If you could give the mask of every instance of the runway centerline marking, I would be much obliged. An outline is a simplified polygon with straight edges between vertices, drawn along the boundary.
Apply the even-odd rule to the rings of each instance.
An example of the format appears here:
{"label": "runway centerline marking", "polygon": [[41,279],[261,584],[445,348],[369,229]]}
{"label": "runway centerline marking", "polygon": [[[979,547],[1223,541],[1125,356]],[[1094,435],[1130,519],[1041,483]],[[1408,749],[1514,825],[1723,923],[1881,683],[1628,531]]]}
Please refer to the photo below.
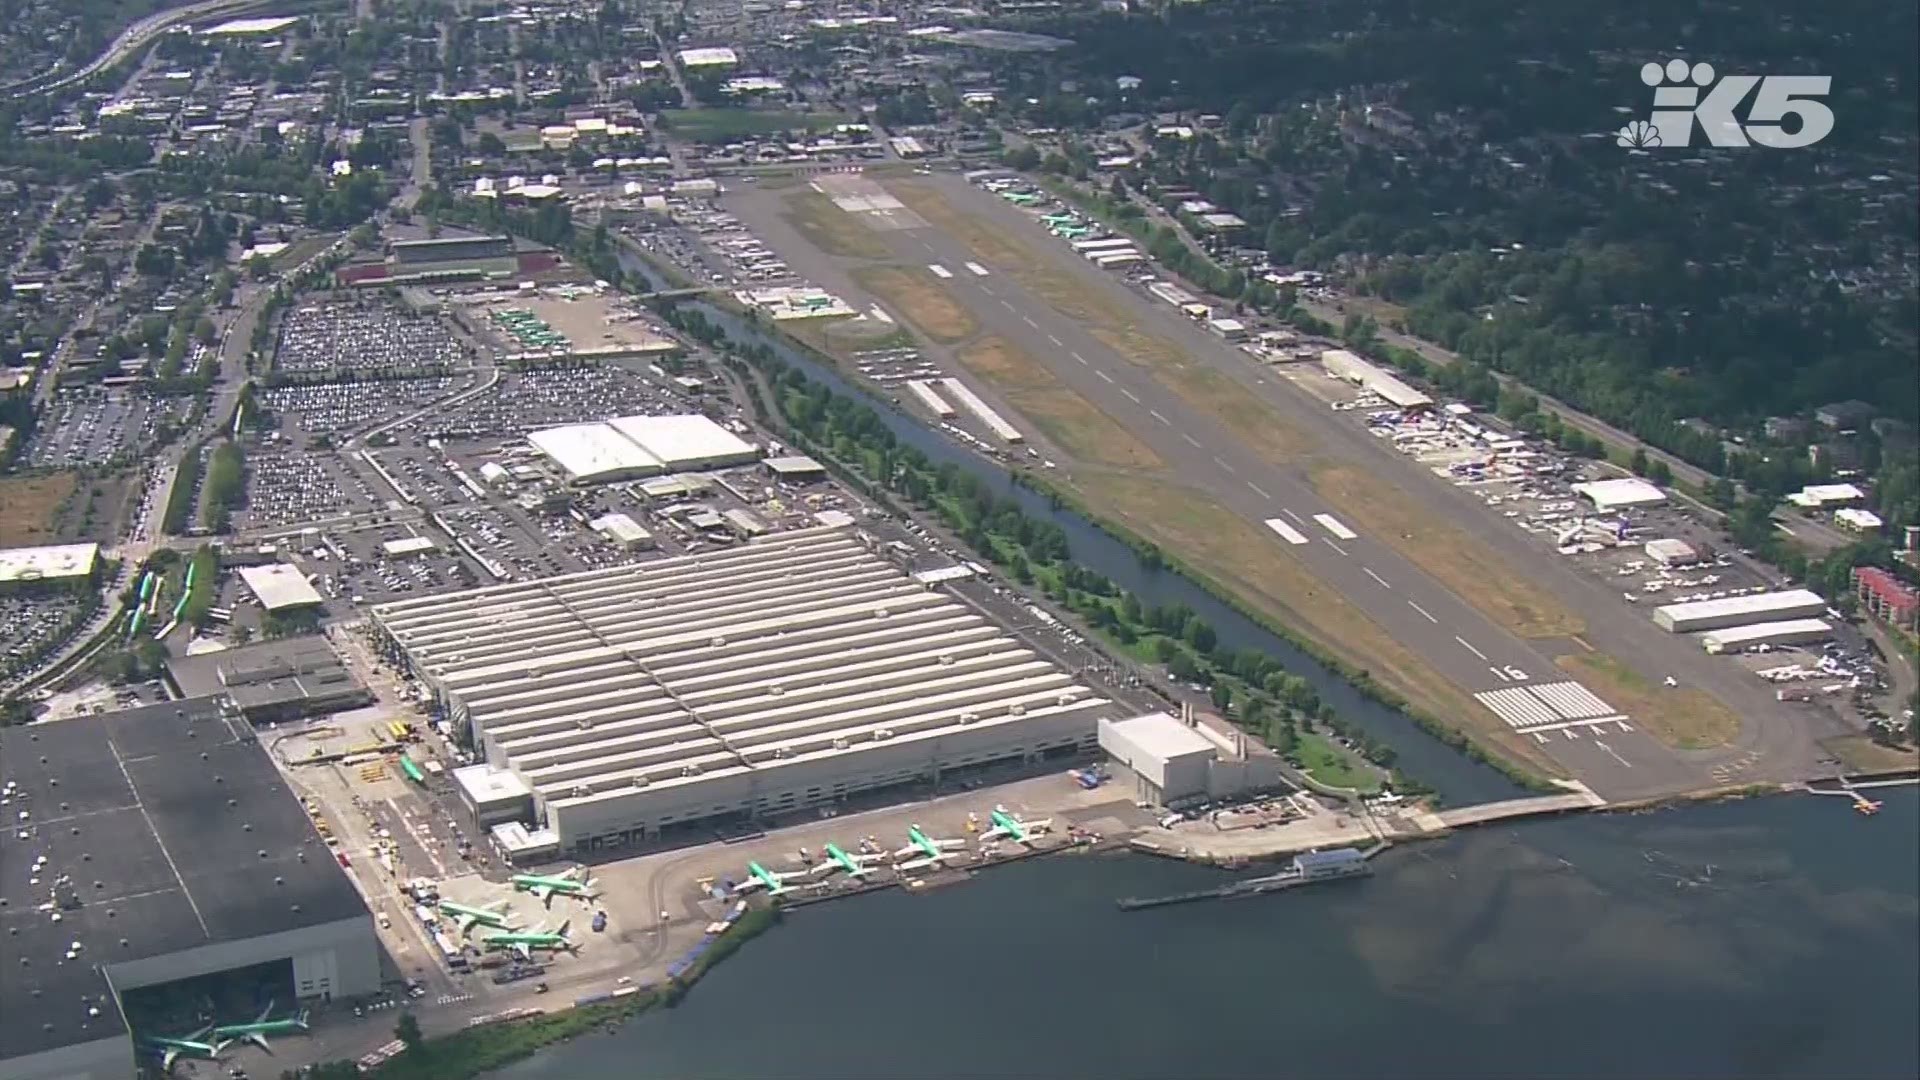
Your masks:
{"label": "runway centerline marking", "polygon": [[1369,568],[1363,567],[1363,572],[1365,573],[1383,587],[1390,589],[1393,587],[1385,580]]}
{"label": "runway centerline marking", "polygon": [[1409,606],[1433,623],[1437,624],[1439,620],[1415,601],[1408,601]]}
{"label": "runway centerline marking", "polygon": [[1598,746],[1625,767],[1632,769],[1633,765],[1607,744],[1596,737],[1593,741]]}
{"label": "runway centerline marking", "polygon": [[1349,554],[1344,548],[1330,539],[1322,538],[1325,543],[1345,557]]}
{"label": "runway centerline marking", "polygon": [[1014,306],[1008,301],[1003,299],[999,302],[1010,312],[1015,312],[1016,310]]}
{"label": "runway centerline marking", "polygon": [[1235,473],[1234,467],[1222,458],[1216,455],[1214,458],[1215,462],[1224,470],[1231,474]]}
{"label": "runway centerline marking", "polygon": [[1182,437],[1191,445],[1197,448],[1201,445],[1194,437],[1187,433],[1183,432]]}
{"label": "runway centerline marking", "polygon": [[1120,390],[1127,398],[1137,404],[1139,404],[1141,399],[1132,391],[1124,387]]}
{"label": "runway centerline marking", "polygon": [[1055,336],[1049,333],[1048,339],[1055,347],[1062,347],[1063,343]]}
{"label": "runway centerline marking", "polygon": [[1170,426],[1170,421],[1156,410],[1149,409],[1149,414],[1161,424]]}
{"label": "runway centerline marking", "polygon": [[1272,499],[1270,495],[1251,481],[1245,481],[1250,488],[1263,499]]}
{"label": "runway centerline marking", "polygon": [[1113,378],[1103,371],[1096,370],[1096,374],[1105,381],[1109,383],[1113,382]]}
{"label": "runway centerline marking", "polygon": [[1477,648],[1460,636],[1455,635],[1455,640],[1481,660],[1488,660],[1487,656]]}
{"label": "runway centerline marking", "polygon": [[1083,365],[1087,365],[1089,362],[1082,356],[1076,352],[1071,354],[1074,359]]}
{"label": "runway centerline marking", "polygon": [[1293,520],[1297,524],[1305,525],[1305,521],[1300,515],[1289,509],[1282,508],[1282,513]]}

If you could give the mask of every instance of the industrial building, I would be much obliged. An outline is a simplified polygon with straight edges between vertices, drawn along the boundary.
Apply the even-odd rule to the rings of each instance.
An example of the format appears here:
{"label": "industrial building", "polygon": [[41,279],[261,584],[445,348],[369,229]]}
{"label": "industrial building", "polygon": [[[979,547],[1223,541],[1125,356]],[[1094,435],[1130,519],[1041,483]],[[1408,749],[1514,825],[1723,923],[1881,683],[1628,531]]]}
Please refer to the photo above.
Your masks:
{"label": "industrial building", "polygon": [[0,839],[0,925],[6,963],[0,965],[0,1077],[15,1080],[133,1077],[137,1052],[122,1003],[136,991],[263,964],[283,964],[286,999],[319,1000],[372,993],[380,987],[379,949],[369,911],[245,722],[220,698],[195,698],[113,713],[0,730],[0,804],[8,823]]}
{"label": "industrial building", "polygon": [[1699,561],[1700,556],[1694,547],[1682,540],[1671,538],[1662,538],[1649,541],[1644,545],[1644,550],[1648,557],[1661,566],[1669,568],[1688,565]]}
{"label": "industrial building", "polygon": [[1279,759],[1263,749],[1254,749],[1240,732],[1225,732],[1194,721],[1190,713],[1183,718],[1157,712],[1128,719],[1101,719],[1098,730],[1098,743],[1102,751],[1131,774],[1135,801],[1163,807],[1209,798],[1219,798],[1281,786]]}
{"label": "industrial building", "polygon": [[1666,496],[1659,488],[1644,480],[1628,477],[1572,484],[1572,491],[1592,504],[1598,511],[1605,512],[1666,503]]}
{"label": "industrial building", "polygon": [[1851,572],[1858,600],[1865,610],[1895,626],[1910,631],[1920,628],[1920,592],[1884,569],[1876,567],[1857,567]]}
{"label": "industrial building", "polygon": [[939,778],[989,764],[1092,751],[1098,722],[1115,706],[937,585],[916,582],[847,528],[824,527],[776,534],[736,548],[378,605],[370,613],[389,655],[408,666],[432,692],[436,707],[455,727],[466,726],[487,765],[515,773],[531,792],[534,823],[552,829],[561,850],[577,853],[619,846],[692,825],[704,836],[717,822],[780,814],[874,789]]}
{"label": "industrial building", "polygon": [[471,235],[395,242],[389,245],[389,255],[396,264],[408,266],[454,261],[498,259],[512,256],[515,250],[512,237]]}
{"label": "industrial building", "polygon": [[1826,600],[1805,588],[1665,605],[1657,608],[1653,615],[1654,622],[1662,628],[1675,633],[1715,630],[1752,624],[1813,617],[1822,614],[1827,608]]}
{"label": "industrial building", "polygon": [[651,532],[639,524],[628,514],[616,512],[603,515],[590,521],[590,527],[620,548],[628,550],[646,550],[656,546],[657,541]]}
{"label": "industrial building", "polygon": [[98,564],[99,544],[95,543],[71,544],[12,548],[0,550],[0,591],[83,582],[91,577]]}
{"label": "industrial building", "polygon": [[1431,409],[1434,403],[1431,397],[1414,389],[1396,377],[1347,350],[1330,348],[1321,354],[1322,365],[1330,375],[1354,384],[1379,397],[1391,405],[1406,410]]}
{"label": "industrial building", "polygon": [[1772,647],[1816,643],[1828,640],[1832,635],[1830,624],[1818,619],[1793,619],[1750,624],[1705,632],[1700,635],[1700,640],[1707,653],[1737,652],[1761,646]]}
{"label": "industrial building", "polygon": [[245,567],[238,570],[239,576],[267,612],[274,613],[318,606],[323,603],[323,597],[311,584],[303,573],[293,566],[281,562],[259,566]]}
{"label": "industrial building", "polygon": [[758,461],[761,451],[703,415],[670,416],[626,416],[599,423],[569,425],[532,432],[527,436],[530,444],[556,466],[570,484],[590,484],[649,476],[668,471],[714,469]]}
{"label": "industrial building", "polygon": [[322,635],[305,635],[170,658],[165,666],[169,685],[184,698],[224,694],[251,723],[279,722],[371,704],[374,696],[345,667]]}

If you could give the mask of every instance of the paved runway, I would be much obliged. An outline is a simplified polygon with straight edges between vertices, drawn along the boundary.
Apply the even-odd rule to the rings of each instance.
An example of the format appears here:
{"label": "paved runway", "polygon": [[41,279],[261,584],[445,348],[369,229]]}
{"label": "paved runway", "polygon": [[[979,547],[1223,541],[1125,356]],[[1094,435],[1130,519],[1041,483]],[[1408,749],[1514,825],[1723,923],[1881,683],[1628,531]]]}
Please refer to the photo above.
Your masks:
{"label": "paved runway", "polygon": [[[1212,494],[1217,503],[1272,531],[1274,542],[1511,727],[1529,735],[1548,755],[1610,800],[1701,787],[1713,761],[1735,755],[1674,752],[1637,728],[1633,720],[1567,677],[1552,658],[1580,647],[1565,641],[1528,641],[1511,634],[1376,538],[1359,529],[1313,489],[1303,471],[1278,466],[1234,438],[1222,425],[1103,344],[1079,322],[1058,312],[994,267],[984,266],[965,243],[915,217],[912,223],[883,222],[875,233],[908,266],[972,313],[983,332],[998,335],[1046,364],[1061,383],[1107,412],[1160,455],[1183,482]],[[1158,312],[1105,271],[1085,266],[1063,249],[1046,253],[1049,272],[1091,275],[1121,303],[1141,309],[1153,332],[1242,381],[1258,371],[1239,351],[1170,311]],[[1384,454],[1357,424],[1271,378],[1270,398],[1301,418],[1320,441],[1336,449],[1353,439],[1352,454],[1376,474],[1411,466],[1372,461],[1364,454]],[[956,208],[1015,230],[1029,248],[1059,247],[1037,225],[956,177],[928,178]],[[1677,643],[1629,614],[1602,618],[1609,640],[1631,626],[1638,647],[1615,653],[1634,665],[1645,655],[1678,652]],[[789,257],[831,289],[851,286],[842,274],[813,274],[817,261],[796,250]],[[1485,508],[1464,503],[1436,511],[1472,530]],[[764,211],[748,214],[777,248],[787,248]],[[1399,484],[1411,494],[1422,486],[1465,499],[1428,476]],[[1584,595],[1574,609],[1588,615],[1593,599]],[[1547,563],[1549,572],[1571,579],[1575,574]],[[1522,557],[1535,562],[1548,556],[1530,551]]]}

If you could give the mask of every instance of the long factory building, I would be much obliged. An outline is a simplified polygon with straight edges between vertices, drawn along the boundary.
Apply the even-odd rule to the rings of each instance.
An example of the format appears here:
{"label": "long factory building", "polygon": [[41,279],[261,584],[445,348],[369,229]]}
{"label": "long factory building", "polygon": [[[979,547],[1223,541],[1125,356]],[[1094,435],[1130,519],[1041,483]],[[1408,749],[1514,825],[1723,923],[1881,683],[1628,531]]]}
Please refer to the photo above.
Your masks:
{"label": "long factory building", "polygon": [[1115,715],[1115,705],[938,586],[915,581],[843,526],[781,533],[738,548],[379,605],[371,613],[391,652],[431,688],[450,723],[467,726],[490,767],[509,771],[532,791],[534,817],[554,833],[561,851],[583,852],[640,841],[690,823],[775,814],[974,766],[1095,748],[1098,720]]}

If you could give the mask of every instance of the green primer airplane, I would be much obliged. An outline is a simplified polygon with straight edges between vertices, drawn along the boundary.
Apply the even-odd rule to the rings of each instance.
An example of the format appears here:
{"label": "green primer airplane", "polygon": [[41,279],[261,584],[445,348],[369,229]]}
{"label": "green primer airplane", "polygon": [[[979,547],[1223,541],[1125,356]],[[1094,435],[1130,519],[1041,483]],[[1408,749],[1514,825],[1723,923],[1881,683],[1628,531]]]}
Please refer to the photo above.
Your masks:
{"label": "green primer airplane", "polygon": [[872,855],[851,855],[830,841],[824,846],[827,858],[812,868],[810,872],[815,875],[830,873],[836,870],[844,871],[850,876],[857,878],[863,877],[873,872],[875,863],[881,861],[882,856]]}
{"label": "green primer airplane", "polygon": [[175,1063],[183,1057],[218,1060],[220,1054],[229,1044],[228,1040],[213,1042],[205,1041],[215,1029],[209,1024],[183,1036],[175,1037],[149,1036],[144,1040],[150,1048],[161,1053],[163,1073],[170,1073]]}
{"label": "green primer airplane", "polygon": [[480,907],[473,907],[446,901],[439,902],[437,906],[439,911],[458,920],[459,931],[462,936],[468,935],[476,925],[497,929],[510,930],[515,929],[513,921],[506,913],[508,901],[502,900]]}
{"label": "green primer airplane", "polygon": [[1018,192],[1003,193],[1003,197],[1008,201],[1020,206],[1032,205],[1040,201],[1040,196]]}
{"label": "green primer airplane", "polygon": [[533,949],[574,952],[578,947],[567,937],[569,922],[564,921],[556,931],[549,933],[540,930],[491,935],[482,939],[483,946],[489,950],[511,949],[523,959],[531,959]]}
{"label": "green primer airplane", "polygon": [[1051,829],[1051,819],[1039,819],[1031,821],[1024,821],[1008,812],[1002,807],[996,807],[990,814],[992,827],[981,834],[982,843],[1005,837],[1025,845],[1032,845],[1035,836]]}
{"label": "green primer airplane", "polygon": [[590,902],[599,896],[596,881],[586,875],[583,868],[576,867],[555,875],[513,875],[510,880],[516,890],[531,892],[548,907],[554,894],[576,897]]}
{"label": "green primer airplane", "polygon": [[266,1036],[304,1034],[309,1032],[308,1011],[304,1009],[292,1016],[276,1020],[270,1019],[274,1003],[270,1000],[253,1023],[224,1025],[213,1028],[212,1033],[214,1037],[233,1041],[243,1040],[252,1042],[263,1050],[272,1052]]}
{"label": "green primer airplane", "polygon": [[895,860],[918,855],[906,862],[896,862],[895,869],[902,871],[908,871],[931,866],[942,865],[958,851],[965,848],[966,840],[938,840],[928,837],[916,824],[909,828],[909,845],[894,853]]}
{"label": "green primer airplane", "polygon": [[750,891],[756,889],[766,889],[768,896],[776,896],[792,890],[784,883],[788,880],[807,876],[805,872],[779,872],[769,871],[757,862],[750,862],[748,867],[749,879],[739,883],[732,888],[735,893]]}

